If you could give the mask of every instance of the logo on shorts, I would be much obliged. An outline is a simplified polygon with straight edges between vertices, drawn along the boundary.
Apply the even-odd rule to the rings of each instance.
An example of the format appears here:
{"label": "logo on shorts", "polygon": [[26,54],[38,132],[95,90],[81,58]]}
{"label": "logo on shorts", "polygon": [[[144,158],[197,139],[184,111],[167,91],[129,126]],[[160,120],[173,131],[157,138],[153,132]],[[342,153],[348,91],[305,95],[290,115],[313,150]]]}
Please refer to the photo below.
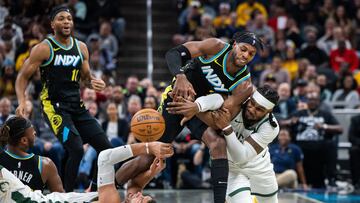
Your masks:
{"label": "logo on shorts", "polygon": [[10,183],[6,180],[0,180],[0,192],[5,193],[8,191],[10,187]]}
{"label": "logo on shorts", "polygon": [[62,123],[62,117],[59,115],[55,115],[51,117],[50,121],[52,125],[56,128],[58,128]]}

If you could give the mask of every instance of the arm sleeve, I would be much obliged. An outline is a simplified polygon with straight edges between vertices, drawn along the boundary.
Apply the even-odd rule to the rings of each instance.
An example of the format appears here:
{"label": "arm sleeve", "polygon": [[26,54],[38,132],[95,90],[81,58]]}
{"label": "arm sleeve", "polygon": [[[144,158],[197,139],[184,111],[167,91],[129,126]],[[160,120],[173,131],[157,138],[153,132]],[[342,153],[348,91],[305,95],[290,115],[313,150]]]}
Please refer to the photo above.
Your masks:
{"label": "arm sleeve", "polygon": [[215,94],[217,93],[213,94],[212,94],[205,96],[200,97],[195,100],[195,103],[198,105],[200,113],[201,112],[205,112],[209,110],[215,110],[220,108],[224,102],[224,101],[223,97],[219,94]]}
{"label": "arm sleeve", "polygon": [[257,153],[255,150],[248,142],[244,141],[243,143],[238,140],[235,134],[235,132],[234,132],[227,136],[225,136],[225,137],[227,144],[227,146],[228,152],[232,158],[233,161],[240,164],[243,164],[247,162],[257,155]]}

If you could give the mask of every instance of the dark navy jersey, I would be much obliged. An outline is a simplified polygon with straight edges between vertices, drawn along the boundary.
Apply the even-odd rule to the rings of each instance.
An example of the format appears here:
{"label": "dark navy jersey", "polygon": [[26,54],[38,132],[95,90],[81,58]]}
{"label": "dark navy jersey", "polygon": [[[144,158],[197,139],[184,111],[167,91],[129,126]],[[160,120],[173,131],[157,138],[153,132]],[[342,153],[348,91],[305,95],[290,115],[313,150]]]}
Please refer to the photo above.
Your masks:
{"label": "dark navy jersey", "polygon": [[82,65],[83,60],[83,56],[81,52],[78,40],[72,37],[69,38],[71,42],[69,46],[65,47],[58,42],[56,40],[53,36],[48,36],[44,41],[50,46],[50,56],[48,60],[43,62],[40,67],[41,77],[43,88],[41,94],[41,100],[49,100],[57,102],[80,102],[80,86],[79,82],[80,78],[80,72]]}
{"label": "dark navy jersey", "polygon": [[197,94],[196,97],[202,96],[213,93],[231,94],[232,90],[233,90],[240,84],[244,81],[250,78],[250,72],[248,69],[247,65],[240,69],[234,77],[233,77],[227,72],[226,67],[227,66],[226,61],[232,48],[229,44],[226,43],[224,48],[219,52],[215,55],[208,59],[201,57],[196,58],[186,65],[184,69],[187,78],[193,86],[194,89]]}
{"label": "dark navy jersey", "polygon": [[26,185],[28,185],[31,189],[36,190],[43,190],[45,185],[43,182],[41,175],[42,167],[42,161],[40,156],[32,154],[28,154],[30,155],[24,157],[18,156],[6,150],[0,152],[0,165],[4,166],[4,167],[12,173],[20,180]]}

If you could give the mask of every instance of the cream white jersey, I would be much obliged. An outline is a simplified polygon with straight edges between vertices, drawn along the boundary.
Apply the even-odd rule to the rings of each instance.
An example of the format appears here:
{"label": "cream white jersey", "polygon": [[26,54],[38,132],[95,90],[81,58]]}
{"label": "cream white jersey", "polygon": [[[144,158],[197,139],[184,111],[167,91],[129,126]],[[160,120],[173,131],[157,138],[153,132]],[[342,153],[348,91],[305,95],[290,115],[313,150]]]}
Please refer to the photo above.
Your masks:
{"label": "cream white jersey", "polygon": [[0,203],[14,203],[27,202],[38,203],[36,202],[47,203],[53,202],[62,203],[78,203],[89,202],[99,196],[97,192],[83,193],[77,193],[73,192],[69,193],[61,193],[55,192],[45,195],[39,190],[33,191],[29,186],[25,185],[18,179],[9,171],[5,168],[0,165]]}
{"label": "cream white jersey", "polygon": [[[272,127],[269,121],[269,116],[267,115],[261,120],[249,128],[244,127],[242,111],[232,120],[231,124],[235,132],[238,139],[243,143],[245,139],[250,135],[264,150],[248,161],[242,164],[236,163],[232,160],[231,155],[228,151],[228,157],[230,165],[230,170],[238,170],[242,171],[245,175],[249,175],[256,174],[269,171],[269,170],[273,171],[273,166],[271,162],[270,157],[268,150],[268,145],[275,139],[279,132],[279,125],[276,127]],[[278,122],[273,118],[276,123]]]}

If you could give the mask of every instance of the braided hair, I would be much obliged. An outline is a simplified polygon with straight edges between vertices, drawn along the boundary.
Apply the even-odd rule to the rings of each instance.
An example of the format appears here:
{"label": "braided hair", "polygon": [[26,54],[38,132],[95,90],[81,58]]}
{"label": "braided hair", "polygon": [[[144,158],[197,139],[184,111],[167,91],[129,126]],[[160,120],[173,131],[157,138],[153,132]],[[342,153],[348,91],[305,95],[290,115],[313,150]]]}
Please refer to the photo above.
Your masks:
{"label": "braided hair", "polygon": [[[257,91],[267,99],[274,104],[277,105],[279,98],[279,96],[276,90],[275,90],[268,85],[264,85],[263,87],[257,88]],[[277,127],[277,123],[275,122],[274,117],[272,112],[270,112],[269,115],[269,121],[272,127]]]}
{"label": "braided hair", "polygon": [[30,121],[24,118],[15,116],[10,118],[9,118],[0,129],[0,147],[4,147],[8,144],[15,146],[19,144],[20,140],[24,135],[26,129],[32,126]]}
{"label": "braided hair", "polygon": [[242,31],[244,32],[236,32],[233,36],[229,43],[232,45],[235,43],[233,42],[240,43],[247,43],[253,46],[259,51],[259,50],[263,50],[265,45],[264,46],[264,42],[254,33],[246,31]]}

